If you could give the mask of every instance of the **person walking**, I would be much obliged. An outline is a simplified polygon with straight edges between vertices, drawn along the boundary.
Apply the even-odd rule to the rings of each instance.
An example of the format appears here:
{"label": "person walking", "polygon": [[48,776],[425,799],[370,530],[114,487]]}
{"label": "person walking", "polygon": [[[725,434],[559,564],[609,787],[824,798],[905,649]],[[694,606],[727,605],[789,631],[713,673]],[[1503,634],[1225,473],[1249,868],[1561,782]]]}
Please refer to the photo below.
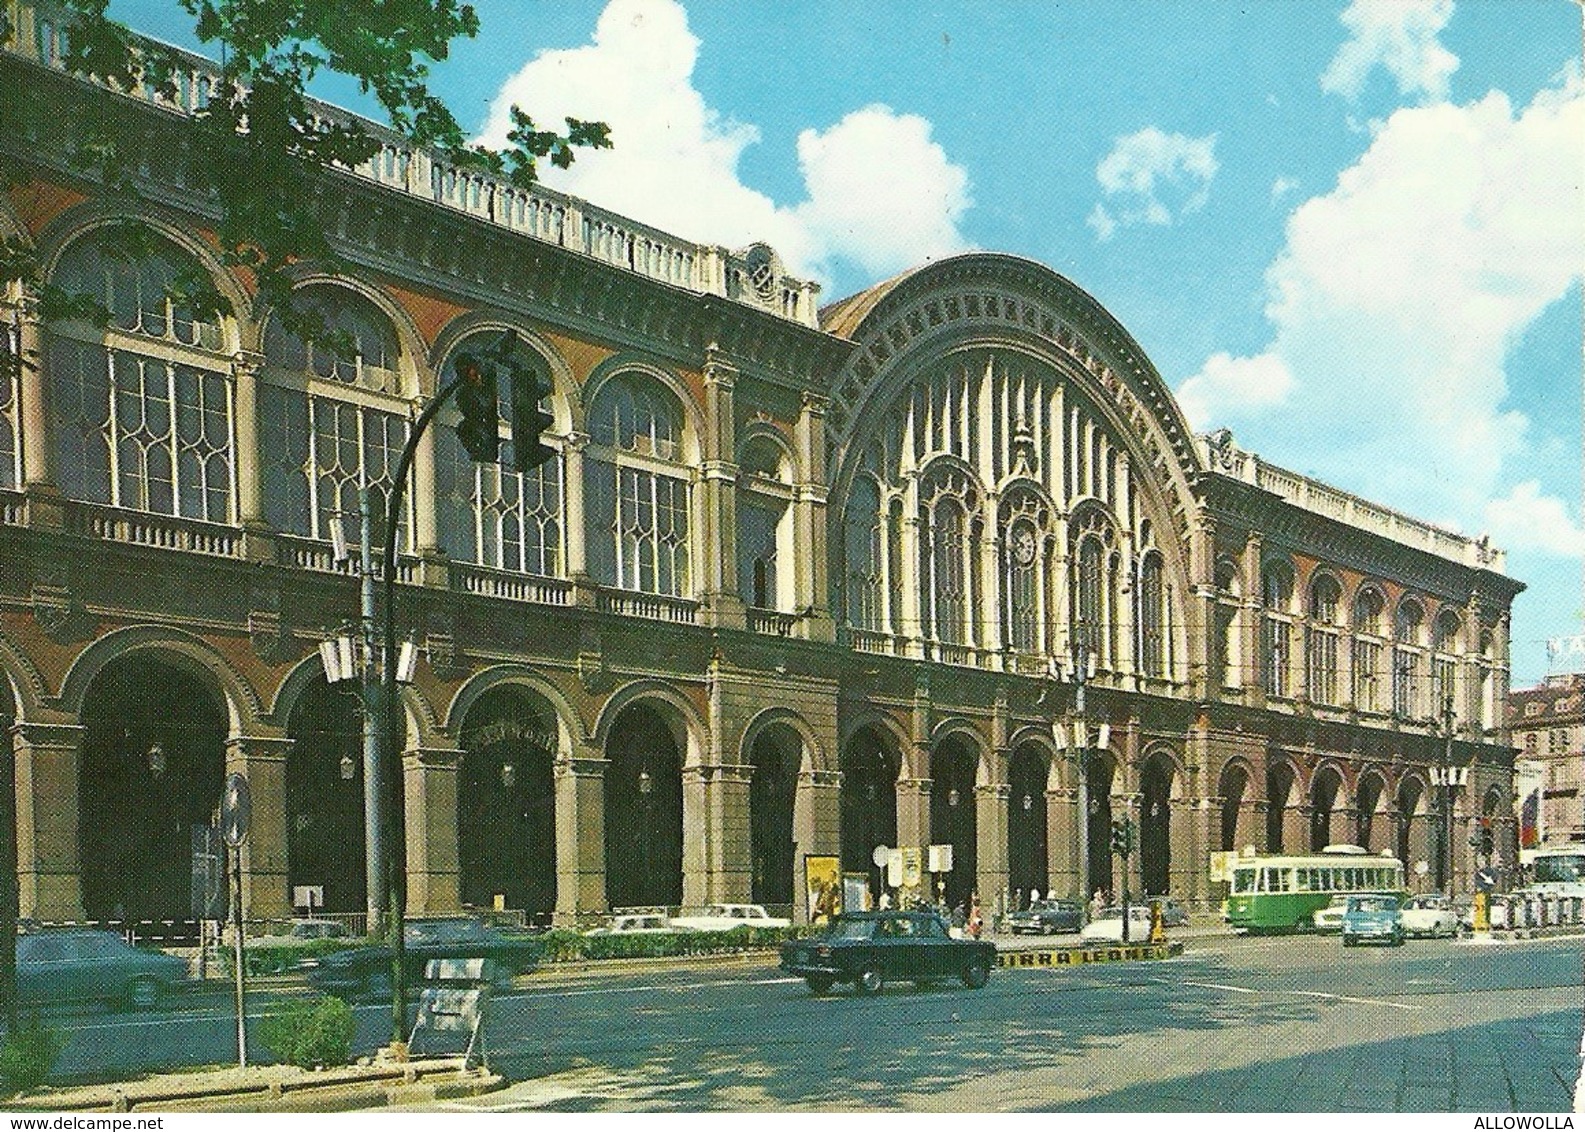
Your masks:
{"label": "person walking", "polygon": [[971,909],[968,916],[967,925],[967,931],[970,937],[976,939],[980,938],[983,931],[984,922],[977,894],[972,897]]}

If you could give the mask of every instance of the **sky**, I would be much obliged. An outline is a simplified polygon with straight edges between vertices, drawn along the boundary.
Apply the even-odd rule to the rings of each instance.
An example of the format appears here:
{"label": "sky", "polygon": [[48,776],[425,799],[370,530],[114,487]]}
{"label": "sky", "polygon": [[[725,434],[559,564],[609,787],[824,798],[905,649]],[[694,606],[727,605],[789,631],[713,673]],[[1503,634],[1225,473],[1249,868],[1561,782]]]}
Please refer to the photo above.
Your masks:
{"label": "sky", "polygon": [[[1516,688],[1582,660],[1548,656],[1547,639],[1585,633],[1585,531],[1581,524],[1582,263],[1585,259],[1585,92],[1581,78],[1582,6],[1572,0],[1152,0],[867,0],[474,0],[483,30],[434,67],[433,88],[478,138],[501,142],[514,102],[545,124],[570,115],[609,123],[614,149],[581,153],[571,171],[545,170],[544,183],[689,239],[738,247],[763,239],[831,302],[922,262],[972,249],[1015,253],[1047,264],[1099,299],[1143,346],[1197,430],[1230,427],[1238,444],[1272,462],[1469,535],[1486,533],[1508,553],[1508,572],[1530,587],[1513,604],[1512,656]],[[176,0],[113,0],[110,11],[139,30],[196,48]],[[351,85],[329,81],[318,93],[345,106],[368,109]]]}

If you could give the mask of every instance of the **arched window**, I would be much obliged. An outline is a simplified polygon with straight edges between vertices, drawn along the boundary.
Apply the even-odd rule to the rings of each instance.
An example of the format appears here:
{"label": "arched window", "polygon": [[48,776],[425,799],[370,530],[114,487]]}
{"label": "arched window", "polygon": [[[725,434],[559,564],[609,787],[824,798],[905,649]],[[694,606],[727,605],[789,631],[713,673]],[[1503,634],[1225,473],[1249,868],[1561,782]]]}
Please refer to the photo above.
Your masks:
{"label": "arched window", "polygon": [[859,475],[853,482],[844,513],[845,593],[847,623],[853,628],[878,632],[884,629],[882,614],[883,574],[886,549],[880,514],[880,498],[876,482],[866,475]]}
{"label": "arched window", "polygon": [[220,355],[220,326],[197,319],[184,304],[172,298],[184,280],[203,269],[170,241],[140,230],[124,243],[101,232],[79,239],[62,256],[50,282],[105,304],[111,320],[103,329],[72,321],[51,324],[47,358],[58,472],[62,489],[71,497],[122,508],[226,524],[235,523],[235,447],[230,366]]}
{"label": "arched window", "polygon": [[1380,591],[1372,587],[1363,587],[1357,594],[1354,603],[1353,626],[1356,635],[1353,644],[1353,693],[1354,705],[1357,710],[1369,712],[1383,712],[1380,677],[1383,647],[1383,619],[1385,603]]}
{"label": "arched window", "polygon": [[789,609],[793,606],[791,565],[797,560],[792,548],[792,498],[791,473],[785,453],[769,436],[759,435],[749,440],[739,461],[739,482],[737,514],[737,544],[739,564],[739,594],[750,608],[773,610]]}
{"label": "arched window", "polygon": [[1233,561],[1222,559],[1216,563],[1214,576],[1216,591],[1215,627],[1213,665],[1224,687],[1240,687],[1244,684],[1239,643],[1239,628],[1242,620],[1241,589],[1238,567]]}
{"label": "arched window", "polygon": [[691,595],[690,542],[690,471],[682,461],[682,414],[674,396],[655,380],[636,373],[622,373],[602,384],[590,410],[591,445],[586,466],[586,506],[589,570],[596,581],[618,588],[680,597]]}
{"label": "arched window", "polygon": [[1315,576],[1310,587],[1306,658],[1307,694],[1312,702],[1325,705],[1339,704],[1338,669],[1338,616],[1341,599],[1341,586],[1329,573]]}
{"label": "arched window", "polygon": [[926,476],[920,488],[920,554],[921,604],[926,635],[944,645],[972,644],[969,619],[973,595],[972,581],[978,541],[970,525],[978,503],[975,489],[963,472],[952,467]]}
{"label": "arched window", "polygon": [[1167,634],[1166,599],[1161,556],[1153,551],[1146,554],[1140,569],[1138,592],[1138,614],[1137,618],[1140,650],[1139,661],[1141,671],[1145,676],[1160,677],[1167,675]]}
{"label": "arched window", "polygon": [[[546,438],[546,445],[555,449],[555,456],[525,474],[512,469],[512,439],[509,435],[502,441],[500,462],[475,463],[463,447],[452,422],[438,429],[436,463],[437,526],[442,545],[454,560],[519,573],[558,578],[564,574],[563,456],[558,440]],[[455,378],[455,361],[463,352],[485,358],[501,336],[488,330],[461,341],[441,370],[442,387]],[[539,389],[553,389],[548,366],[536,352],[519,348],[518,365],[537,373]],[[503,408],[507,400],[507,378],[501,374],[497,380]],[[549,393],[541,403],[549,411]]]}
{"label": "arched window", "polygon": [[1105,628],[1105,551],[1099,537],[1086,537],[1081,543],[1078,558],[1075,611],[1076,615],[1075,638],[1091,656],[1099,656]]}
{"label": "arched window", "polygon": [[1044,652],[1044,594],[1042,580],[1048,573],[1046,532],[1049,521],[1047,509],[1041,499],[1030,490],[1011,492],[1002,504],[1000,517],[1002,552],[1003,639],[1007,646],[1025,652]]}
{"label": "arched window", "polygon": [[1282,697],[1290,696],[1289,667],[1292,661],[1292,637],[1293,571],[1286,562],[1274,561],[1266,564],[1262,571],[1262,595],[1265,608],[1263,662],[1266,695]]}
{"label": "arched window", "polygon": [[265,335],[265,381],[260,390],[260,431],[263,460],[263,495],[266,519],[280,532],[317,539],[329,538],[329,520],[338,513],[357,515],[359,487],[368,487],[377,529],[394,485],[394,472],[407,437],[407,402],[397,394],[395,329],[369,300],[345,287],[319,283],[305,288],[293,301],[319,313],[330,327],[347,335],[333,349],[302,340],[273,319]]}
{"label": "arched window", "polygon": [[1454,610],[1446,608],[1438,613],[1432,628],[1433,674],[1433,692],[1436,701],[1435,706],[1440,713],[1451,699],[1456,703],[1459,638],[1461,626],[1459,616]]}
{"label": "arched window", "polygon": [[1421,650],[1424,616],[1422,607],[1412,599],[1404,599],[1399,605],[1394,622],[1393,712],[1402,718],[1415,719],[1425,715],[1421,689],[1423,677]]}

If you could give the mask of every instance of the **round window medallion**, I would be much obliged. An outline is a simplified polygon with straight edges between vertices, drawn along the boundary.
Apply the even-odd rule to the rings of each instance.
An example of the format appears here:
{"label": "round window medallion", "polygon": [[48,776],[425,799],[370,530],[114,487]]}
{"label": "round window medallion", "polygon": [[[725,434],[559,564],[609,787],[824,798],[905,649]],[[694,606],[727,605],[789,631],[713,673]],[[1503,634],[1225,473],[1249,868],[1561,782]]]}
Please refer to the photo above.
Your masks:
{"label": "round window medallion", "polygon": [[774,254],[768,246],[763,244],[755,244],[748,249],[744,257],[746,278],[752,288],[761,299],[768,301],[773,297],[777,280],[777,273]]}
{"label": "round window medallion", "polygon": [[1015,558],[1019,565],[1026,566],[1034,561],[1036,554],[1036,539],[1033,532],[1028,527],[1020,527],[1013,534],[1013,546]]}

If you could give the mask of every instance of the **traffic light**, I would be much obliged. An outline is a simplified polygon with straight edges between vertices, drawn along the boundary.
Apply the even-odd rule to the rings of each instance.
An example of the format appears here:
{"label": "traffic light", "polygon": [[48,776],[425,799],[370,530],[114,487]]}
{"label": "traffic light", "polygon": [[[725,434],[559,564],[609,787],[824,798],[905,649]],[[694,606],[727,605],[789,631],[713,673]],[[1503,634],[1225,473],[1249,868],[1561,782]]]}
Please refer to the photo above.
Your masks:
{"label": "traffic light", "polygon": [[495,462],[499,457],[499,408],[494,364],[465,351],[457,355],[455,363],[456,374],[463,379],[456,396],[457,404],[462,418],[457,428],[458,438],[469,455],[475,462]]}
{"label": "traffic light", "polygon": [[1114,855],[1126,858],[1131,855],[1134,847],[1134,829],[1131,820],[1126,817],[1114,819],[1111,829],[1111,848]]}
{"label": "traffic light", "polygon": [[525,473],[552,459],[557,452],[543,443],[543,434],[553,426],[554,418],[540,407],[541,399],[551,392],[548,374],[543,374],[539,367],[527,364],[520,358],[514,358],[509,366],[511,377],[510,404],[513,462],[517,471]]}

